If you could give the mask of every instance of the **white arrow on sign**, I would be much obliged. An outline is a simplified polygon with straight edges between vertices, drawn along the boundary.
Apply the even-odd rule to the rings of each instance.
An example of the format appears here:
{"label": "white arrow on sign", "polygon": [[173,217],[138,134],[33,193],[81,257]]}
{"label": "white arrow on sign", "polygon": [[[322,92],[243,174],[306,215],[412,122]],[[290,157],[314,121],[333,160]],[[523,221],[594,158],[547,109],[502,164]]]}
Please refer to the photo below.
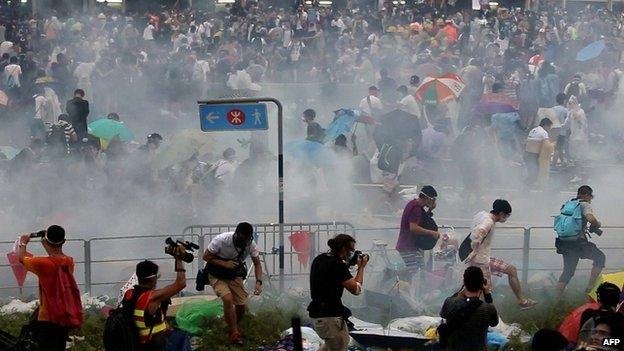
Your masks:
{"label": "white arrow on sign", "polygon": [[217,119],[219,119],[219,116],[214,114],[215,113],[211,112],[205,116],[205,118],[209,123],[214,124]]}

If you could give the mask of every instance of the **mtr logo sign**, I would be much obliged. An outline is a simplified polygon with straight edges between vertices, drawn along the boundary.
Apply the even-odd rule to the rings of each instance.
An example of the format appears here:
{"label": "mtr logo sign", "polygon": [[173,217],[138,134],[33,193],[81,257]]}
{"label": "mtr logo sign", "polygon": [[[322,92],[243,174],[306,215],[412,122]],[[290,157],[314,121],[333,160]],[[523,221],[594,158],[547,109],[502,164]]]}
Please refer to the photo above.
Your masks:
{"label": "mtr logo sign", "polygon": [[616,346],[620,344],[621,342],[621,340],[619,339],[604,339],[603,342],[603,346]]}

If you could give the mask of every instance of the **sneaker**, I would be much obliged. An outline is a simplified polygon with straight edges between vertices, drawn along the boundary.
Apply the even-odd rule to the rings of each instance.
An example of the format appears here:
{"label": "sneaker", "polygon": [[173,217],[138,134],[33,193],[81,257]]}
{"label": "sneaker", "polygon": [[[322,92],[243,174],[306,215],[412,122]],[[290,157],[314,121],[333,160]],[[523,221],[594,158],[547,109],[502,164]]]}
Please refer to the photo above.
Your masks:
{"label": "sneaker", "polygon": [[233,345],[237,345],[240,346],[244,345],[243,338],[242,340],[242,335],[239,333],[233,333],[231,334],[230,335],[230,341]]}
{"label": "sneaker", "polygon": [[524,299],[522,303],[518,304],[519,308],[522,310],[527,310],[532,308],[536,306],[537,304],[537,302],[533,300],[529,299]]}

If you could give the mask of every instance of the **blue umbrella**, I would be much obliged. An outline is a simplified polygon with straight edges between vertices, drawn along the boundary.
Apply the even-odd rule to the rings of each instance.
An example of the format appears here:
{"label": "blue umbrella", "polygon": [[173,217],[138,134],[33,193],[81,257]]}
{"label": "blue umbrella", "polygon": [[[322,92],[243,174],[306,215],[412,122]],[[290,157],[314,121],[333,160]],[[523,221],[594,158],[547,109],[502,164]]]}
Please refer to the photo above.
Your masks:
{"label": "blue umbrella", "polygon": [[354,124],[358,121],[359,115],[359,111],[351,109],[341,109],[336,111],[336,115],[334,119],[327,128],[325,134],[325,142],[334,141],[340,134],[348,134],[352,131]]}
{"label": "blue umbrella", "polygon": [[338,159],[332,149],[320,143],[306,140],[297,140],[284,144],[284,153],[299,162],[308,163],[315,165],[319,167],[336,165]]}
{"label": "blue umbrella", "polygon": [[605,41],[601,39],[601,40],[592,43],[587,46],[579,51],[576,56],[576,61],[586,61],[598,57],[605,48]]}

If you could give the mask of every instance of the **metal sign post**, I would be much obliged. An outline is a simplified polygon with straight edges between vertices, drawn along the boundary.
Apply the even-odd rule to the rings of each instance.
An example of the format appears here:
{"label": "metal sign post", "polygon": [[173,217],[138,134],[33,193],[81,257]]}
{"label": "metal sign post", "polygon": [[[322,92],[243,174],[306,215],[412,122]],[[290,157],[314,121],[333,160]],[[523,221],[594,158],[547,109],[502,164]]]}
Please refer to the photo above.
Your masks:
{"label": "metal sign post", "polygon": [[283,177],[284,173],[283,160],[283,110],[281,102],[275,98],[265,97],[252,98],[225,99],[198,101],[200,114],[200,123],[202,130],[206,132],[230,130],[238,131],[251,130],[264,130],[268,129],[268,115],[265,103],[272,103],[276,105],[278,110],[278,213],[279,235],[279,263],[280,291],[284,291],[284,269],[285,265],[284,248],[284,182]]}

